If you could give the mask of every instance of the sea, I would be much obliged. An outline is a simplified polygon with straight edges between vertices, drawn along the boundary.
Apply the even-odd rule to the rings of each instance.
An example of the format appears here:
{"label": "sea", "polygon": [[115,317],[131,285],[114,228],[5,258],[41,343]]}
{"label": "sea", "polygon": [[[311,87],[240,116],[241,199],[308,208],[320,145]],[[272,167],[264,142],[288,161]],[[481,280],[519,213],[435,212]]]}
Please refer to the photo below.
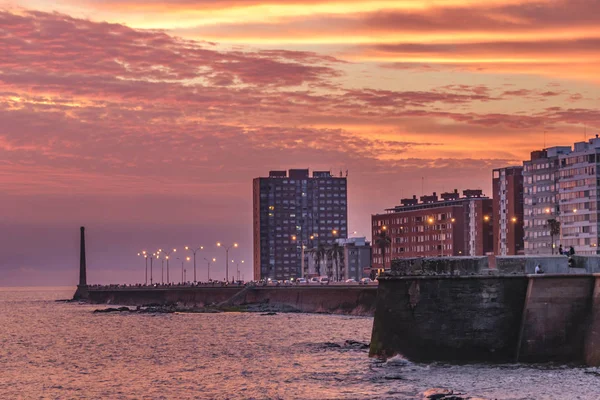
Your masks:
{"label": "sea", "polygon": [[0,288],[0,399],[421,399],[424,391],[433,388],[449,389],[458,394],[486,399],[600,399],[600,368],[552,364],[532,366],[518,364],[486,365],[416,364],[397,356],[386,361],[369,358],[365,344],[369,343],[373,318],[315,314],[295,314],[226,313],[210,314],[176,313],[172,314],[94,313],[100,306],[56,301],[71,298],[75,288]]}

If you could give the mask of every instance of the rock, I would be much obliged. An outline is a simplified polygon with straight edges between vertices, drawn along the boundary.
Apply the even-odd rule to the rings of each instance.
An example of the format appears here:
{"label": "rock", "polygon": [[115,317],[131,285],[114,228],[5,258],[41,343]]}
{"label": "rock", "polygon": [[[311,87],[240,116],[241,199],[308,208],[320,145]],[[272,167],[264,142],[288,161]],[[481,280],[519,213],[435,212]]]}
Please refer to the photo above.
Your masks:
{"label": "rock", "polygon": [[426,399],[431,399],[435,400],[446,399],[446,397],[452,395],[453,391],[449,389],[437,388],[433,388],[426,390],[423,394],[423,398]]}
{"label": "rock", "polygon": [[349,347],[357,349],[369,349],[370,345],[371,344],[365,343],[364,343],[352,340],[346,340],[344,346],[345,347]]}
{"label": "rock", "polygon": [[266,312],[268,313],[259,314],[262,316],[268,316],[277,315],[277,313],[275,312]]}
{"label": "rock", "polygon": [[119,306],[118,311],[123,312],[129,312],[132,311],[128,308],[130,307],[120,307]]}

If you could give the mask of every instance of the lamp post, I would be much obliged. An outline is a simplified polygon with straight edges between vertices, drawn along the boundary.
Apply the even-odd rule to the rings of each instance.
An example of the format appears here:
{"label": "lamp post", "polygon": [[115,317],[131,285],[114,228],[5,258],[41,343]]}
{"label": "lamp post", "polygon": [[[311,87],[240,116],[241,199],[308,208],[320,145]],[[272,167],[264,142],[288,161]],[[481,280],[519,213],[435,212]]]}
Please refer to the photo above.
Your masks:
{"label": "lamp post", "polygon": [[170,257],[171,254],[176,252],[177,251],[175,247],[172,251],[168,251],[161,249],[159,249],[159,252],[161,252],[164,254],[167,261],[167,284],[171,283],[170,282],[170,277],[169,273],[170,269],[169,263]]}
{"label": "lamp post", "polygon": [[[300,241],[301,249],[301,272],[300,277],[304,278],[305,260],[305,246],[310,244],[312,247],[312,240],[313,240],[315,236],[311,235],[309,241],[302,240]],[[291,237],[292,241],[297,241],[297,237],[296,235],[292,235]]]}
{"label": "lamp post", "polygon": [[143,256],[145,260],[145,285],[147,285],[147,279],[148,267],[148,263],[147,252],[145,251],[140,252],[142,253],[137,253],[138,256]]}
{"label": "lamp post", "polygon": [[182,258],[178,257],[176,258],[179,260],[181,260],[181,284],[183,285],[185,282],[185,272],[184,265],[185,261],[189,261],[188,262],[192,259],[189,257]]}
{"label": "lamp post", "polygon": [[[151,254],[147,254],[147,256],[150,260],[150,282],[152,286],[153,284],[153,259],[156,258],[157,254],[158,253],[153,253]],[[146,283],[147,285],[147,282]]]}
{"label": "lamp post", "polygon": [[193,249],[187,246],[185,246],[185,250],[189,250],[192,251],[193,255],[194,263],[194,282],[196,282],[197,281],[196,276],[196,255],[197,251],[202,250],[203,250],[203,246],[200,246],[195,249]]}
{"label": "lamp post", "polygon": [[[239,266],[240,262],[237,262],[237,279],[239,282],[240,278],[240,273]],[[242,265],[244,262],[244,260],[241,260]]]}
{"label": "lamp post", "polygon": [[[203,259],[206,261],[207,261],[208,269],[208,276],[207,278],[209,282],[210,280],[210,266],[211,260],[210,260],[206,258]],[[216,262],[216,258],[212,258],[212,262]]]}
{"label": "lamp post", "polygon": [[233,245],[228,246],[224,246],[221,242],[217,242],[217,246],[220,247],[225,247],[226,253],[226,268],[225,281],[228,281],[228,263],[229,259],[228,256],[228,252],[231,247],[237,248],[239,244],[235,243],[231,244]]}

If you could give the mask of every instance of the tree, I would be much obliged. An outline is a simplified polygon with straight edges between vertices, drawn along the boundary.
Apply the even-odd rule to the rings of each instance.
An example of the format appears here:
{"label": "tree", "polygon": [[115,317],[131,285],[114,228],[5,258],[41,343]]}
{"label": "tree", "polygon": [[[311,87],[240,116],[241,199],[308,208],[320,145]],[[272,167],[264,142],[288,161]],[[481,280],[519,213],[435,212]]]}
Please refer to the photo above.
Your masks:
{"label": "tree", "polygon": [[340,262],[344,262],[344,247],[340,245],[335,241],[327,252],[328,257],[330,257],[335,266],[335,275],[336,281],[339,281],[341,277],[342,279],[344,274],[340,270]]}
{"label": "tree", "polygon": [[554,219],[550,219],[547,221],[547,225],[550,231],[551,241],[552,254],[554,254],[554,245],[555,245],[554,241],[554,237],[560,234],[560,222],[553,218]]}
{"label": "tree", "polygon": [[313,248],[311,251],[312,254],[316,263],[315,268],[317,275],[320,276],[321,272],[320,268],[321,266],[321,262],[326,259],[327,254],[327,250],[323,244],[319,244],[317,248]]}
{"label": "tree", "polygon": [[386,250],[391,244],[391,238],[388,233],[386,228],[384,227],[381,231],[380,229],[379,235],[376,237],[375,242],[376,246],[381,250],[383,267],[385,270],[385,256]]}

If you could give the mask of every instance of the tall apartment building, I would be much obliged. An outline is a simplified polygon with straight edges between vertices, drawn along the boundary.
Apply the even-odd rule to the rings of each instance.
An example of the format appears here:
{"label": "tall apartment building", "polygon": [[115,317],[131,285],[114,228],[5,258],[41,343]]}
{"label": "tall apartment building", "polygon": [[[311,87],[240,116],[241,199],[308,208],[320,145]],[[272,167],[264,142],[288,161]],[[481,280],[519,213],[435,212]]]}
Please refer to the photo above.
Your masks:
{"label": "tall apartment building", "polygon": [[569,154],[560,155],[559,199],[561,231],[560,243],[567,251],[571,245],[577,254],[600,254],[598,250],[599,238],[598,226],[599,216],[598,206],[599,204],[598,189],[600,185],[600,176],[597,168],[600,163],[600,140],[596,134],[596,138],[591,139],[587,142],[575,142],[573,151]]}
{"label": "tall apartment building", "polygon": [[[313,250],[308,252],[308,276],[329,276],[331,280],[337,278],[341,280],[352,278],[359,280],[364,277],[369,277],[370,273],[371,259],[371,246],[365,237],[353,237],[345,239],[336,239],[337,244],[341,246],[343,250],[343,256],[339,258],[338,263],[334,263],[332,257],[327,257],[323,260],[318,260]],[[331,249],[331,245],[325,248],[326,251]],[[315,250],[316,248],[310,249]]]}
{"label": "tall apartment building", "polygon": [[523,252],[523,223],[524,219],[523,196],[523,167],[519,166],[496,169],[493,170],[493,218],[494,253],[497,255],[515,255]]}
{"label": "tall apartment building", "polygon": [[556,252],[558,245],[555,244],[556,249],[553,249],[548,220],[553,219],[560,221],[559,192],[559,171],[560,165],[559,156],[569,154],[572,148],[564,145],[531,152],[530,160],[524,161],[523,166],[524,227],[524,250],[526,255],[536,255],[541,254],[548,255]]}
{"label": "tall apartment building", "polygon": [[285,171],[270,171],[268,177],[261,177],[253,179],[254,280],[272,278],[280,280],[303,276],[307,265],[306,254],[302,263],[302,246],[315,247],[322,243],[327,244],[333,243],[335,239],[347,237],[347,177],[334,177],[327,171],[314,171],[310,178],[308,169],[290,169],[289,173]]}
{"label": "tall apartment building", "polygon": [[[389,268],[392,259],[398,258],[421,257],[454,256],[483,255],[492,250],[492,200],[482,194],[481,190],[464,190],[462,198],[456,189],[454,192],[441,194],[441,199],[435,194],[421,197],[419,202],[416,196],[401,200],[401,205],[385,211],[386,213],[372,215],[372,268]],[[391,241],[390,246],[385,248],[385,261],[383,260],[382,247],[376,242],[385,230]]]}

